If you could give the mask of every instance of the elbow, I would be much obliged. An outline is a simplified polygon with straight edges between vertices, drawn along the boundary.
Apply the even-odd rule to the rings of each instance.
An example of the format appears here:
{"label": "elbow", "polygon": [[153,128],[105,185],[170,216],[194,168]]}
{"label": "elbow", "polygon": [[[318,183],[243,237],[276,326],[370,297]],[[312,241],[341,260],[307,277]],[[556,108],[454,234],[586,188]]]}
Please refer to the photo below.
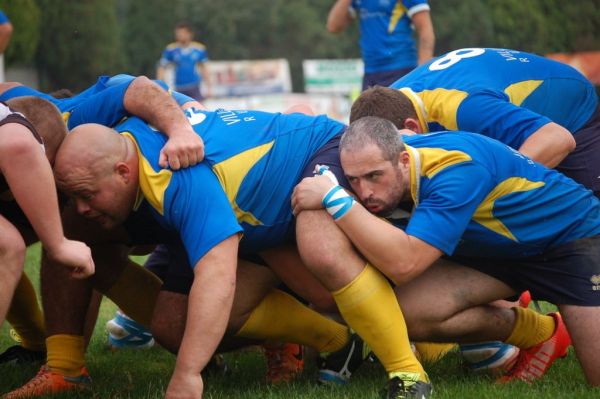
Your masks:
{"label": "elbow", "polygon": [[388,275],[395,285],[400,285],[408,282],[414,278],[417,273],[418,266],[415,264],[407,262],[403,262],[401,263],[396,263],[393,268],[391,275]]}
{"label": "elbow", "polygon": [[569,136],[565,141],[564,147],[567,154],[570,153],[575,150],[576,146],[576,142],[573,136],[574,135],[569,134]]}
{"label": "elbow", "polygon": [[343,27],[338,24],[330,22],[328,22],[326,26],[327,31],[330,33],[336,34],[341,33],[344,29]]}

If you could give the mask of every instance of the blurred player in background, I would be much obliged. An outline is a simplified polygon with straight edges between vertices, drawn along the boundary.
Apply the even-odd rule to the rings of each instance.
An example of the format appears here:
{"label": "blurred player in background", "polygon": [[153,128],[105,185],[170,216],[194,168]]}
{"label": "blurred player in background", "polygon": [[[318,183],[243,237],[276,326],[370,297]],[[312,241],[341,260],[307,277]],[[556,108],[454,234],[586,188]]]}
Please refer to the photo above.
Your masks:
{"label": "blurred player in background", "polygon": [[[344,31],[356,16],[360,23],[360,44],[365,70],[363,81],[363,90],[375,85],[387,86],[417,66],[426,62],[433,57],[435,37],[427,0],[397,0],[391,1],[369,0],[337,0],[329,13],[327,23],[327,30],[333,33],[338,33]],[[418,39],[416,47],[412,29],[416,30]]]}
{"label": "blurred player in background", "polygon": [[[165,49],[162,54],[157,72],[157,79],[164,80],[166,67],[169,65],[174,65],[175,74],[174,85],[176,91],[186,95],[199,101],[205,98],[211,96],[211,84],[206,64],[208,60],[208,56],[205,45],[193,40],[194,33],[190,24],[186,22],[179,22],[175,28],[175,34],[176,42],[169,44]],[[200,90],[202,85],[204,85],[204,89]]]}

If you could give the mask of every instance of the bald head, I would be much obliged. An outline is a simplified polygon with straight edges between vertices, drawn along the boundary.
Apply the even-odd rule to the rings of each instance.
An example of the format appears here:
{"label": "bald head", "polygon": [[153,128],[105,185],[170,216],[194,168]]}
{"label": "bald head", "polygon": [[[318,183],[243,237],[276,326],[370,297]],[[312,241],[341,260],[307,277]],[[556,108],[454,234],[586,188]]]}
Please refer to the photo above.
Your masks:
{"label": "bald head", "polygon": [[75,170],[80,171],[85,171],[98,177],[111,173],[115,164],[126,159],[126,150],[125,139],[114,130],[98,124],[85,124],[77,127],[66,137],[56,156],[54,171],[57,179],[62,180],[69,177],[69,171]]}
{"label": "bald head", "polygon": [[94,219],[106,228],[111,228],[123,222],[134,207],[138,189],[138,159],[133,142],[109,128],[95,124],[86,124],[73,129],[64,141],[57,154],[54,170],[57,186],[62,191],[70,196],[76,204],[78,212],[87,218]]}

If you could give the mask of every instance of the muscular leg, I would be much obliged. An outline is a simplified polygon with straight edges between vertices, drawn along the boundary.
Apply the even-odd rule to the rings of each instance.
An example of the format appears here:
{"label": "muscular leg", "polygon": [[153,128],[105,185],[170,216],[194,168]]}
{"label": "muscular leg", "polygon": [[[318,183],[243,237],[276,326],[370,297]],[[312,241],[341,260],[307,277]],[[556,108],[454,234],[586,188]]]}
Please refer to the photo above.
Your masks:
{"label": "muscular leg", "polygon": [[419,341],[450,342],[477,342],[495,340],[504,340],[511,334],[515,320],[514,312],[510,309],[486,305],[491,301],[513,295],[514,291],[502,282],[473,269],[440,259],[422,274],[410,282],[395,288],[396,295],[404,313],[411,339]]}
{"label": "muscular leg", "polygon": [[264,251],[260,254],[279,279],[289,287],[294,292],[306,300],[319,312],[337,312],[337,308],[330,292],[311,274],[302,261],[295,245],[288,245]]}
{"label": "muscular leg", "polygon": [[594,386],[600,386],[600,359],[598,355],[600,352],[600,307],[588,307],[569,305],[559,305],[559,309],[567,327],[578,359],[582,367],[588,383]]}
{"label": "muscular leg", "polygon": [[[243,260],[239,260],[237,274],[236,291],[228,329],[229,334],[237,332],[245,322],[252,311],[276,284],[277,280],[269,269]],[[177,353],[185,329],[188,295],[180,293],[162,290],[159,294],[152,319],[151,330],[156,340],[164,347],[173,353]],[[234,341],[241,341],[240,344],[244,345],[256,341],[240,340],[232,340],[228,338],[220,348],[221,351],[239,347]]]}
{"label": "muscular leg", "polygon": [[381,274],[363,260],[354,249],[349,240],[325,211],[303,211],[297,217],[296,225],[298,246],[302,259],[308,268],[328,290],[332,292],[341,314],[349,325],[364,339],[383,364],[390,376],[403,372],[409,372],[421,379],[425,379],[425,372],[413,354],[409,343],[404,319],[390,285]]}
{"label": "muscular leg", "polygon": [[0,326],[5,318],[18,282],[22,274],[24,264],[26,247],[24,242],[17,229],[9,222],[4,217],[0,216],[0,311]]}

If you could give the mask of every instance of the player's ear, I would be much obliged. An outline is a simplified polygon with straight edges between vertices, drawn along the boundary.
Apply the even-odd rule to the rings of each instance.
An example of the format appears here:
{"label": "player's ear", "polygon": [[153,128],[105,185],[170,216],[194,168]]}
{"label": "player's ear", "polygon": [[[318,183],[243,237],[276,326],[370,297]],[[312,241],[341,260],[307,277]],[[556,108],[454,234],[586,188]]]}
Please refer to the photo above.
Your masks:
{"label": "player's ear", "polygon": [[131,170],[128,164],[124,162],[119,162],[115,164],[115,171],[120,178],[124,180],[125,183],[128,183],[131,178]]}
{"label": "player's ear", "polygon": [[404,128],[412,131],[416,133],[422,133],[422,130],[420,124],[418,120],[413,118],[407,118],[404,123]]}

